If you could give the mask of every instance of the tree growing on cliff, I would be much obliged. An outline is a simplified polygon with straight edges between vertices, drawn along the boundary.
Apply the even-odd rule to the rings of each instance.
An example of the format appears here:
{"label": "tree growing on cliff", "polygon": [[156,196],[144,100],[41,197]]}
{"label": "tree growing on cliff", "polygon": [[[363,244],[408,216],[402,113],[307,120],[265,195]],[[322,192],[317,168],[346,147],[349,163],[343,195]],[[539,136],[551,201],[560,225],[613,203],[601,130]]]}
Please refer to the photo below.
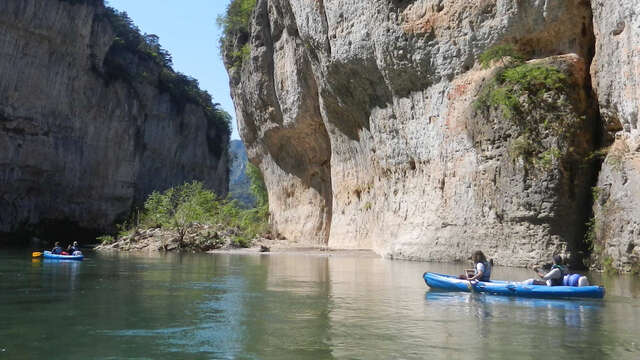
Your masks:
{"label": "tree growing on cliff", "polygon": [[247,163],[246,173],[250,180],[250,190],[256,199],[256,203],[258,208],[263,207],[268,207],[268,195],[266,187],[263,176],[259,168],[250,163]]}
{"label": "tree growing on cliff", "polygon": [[243,60],[247,58],[250,54],[249,39],[249,27],[252,13],[256,5],[256,0],[232,0],[228,6],[225,14],[217,18],[217,23],[222,29],[222,34],[219,41],[220,48],[226,63],[232,68],[241,65]]}
{"label": "tree growing on cliff", "polygon": [[[198,81],[194,78],[174,70],[171,54],[161,46],[158,36],[151,34],[143,34],[126,12],[122,12],[110,7],[106,7],[104,12],[99,15],[110,24],[114,34],[114,40],[104,60],[104,76],[108,81],[123,80],[130,83],[145,82],[153,84],[162,92],[168,93],[179,112],[183,112],[188,103],[200,106],[218,138],[229,138],[231,131],[230,117],[220,108],[218,103],[214,103],[211,95],[205,90],[200,89]],[[229,141],[219,141],[211,148],[216,156],[220,156],[224,150],[223,145]],[[129,60],[131,54],[140,62],[136,66],[132,66]],[[149,71],[148,67],[156,69]],[[149,76],[156,73],[158,76]]]}

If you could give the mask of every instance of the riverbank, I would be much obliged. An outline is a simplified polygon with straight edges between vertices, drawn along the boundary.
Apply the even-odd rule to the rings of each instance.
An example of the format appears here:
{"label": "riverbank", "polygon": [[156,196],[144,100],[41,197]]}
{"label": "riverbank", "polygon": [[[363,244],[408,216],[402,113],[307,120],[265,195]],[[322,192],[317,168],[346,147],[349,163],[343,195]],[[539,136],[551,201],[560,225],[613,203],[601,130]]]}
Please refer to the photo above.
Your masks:
{"label": "riverbank", "polygon": [[178,229],[157,227],[145,229],[134,229],[129,232],[116,238],[102,237],[102,244],[98,245],[95,249],[99,251],[104,250],[135,251],[153,251],[170,252],[174,251],[203,252],[219,249],[231,249],[260,247],[266,240],[270,240],[272,235],[268,233],[243,241],[238,240],[241,230],[237,228],[222,225],[194,224],[186,228]]}
{"label": "riverbank", "polygon": [[293,254],[313,256],[329,256],[379,258],[378,254],[370,250],[353,250],[335,249],[319,246],[313,246],[293,240],[278,238],[269,233],[258,236],[251,240],[247,246],[239,246],[235,239],[239,230],[232,228],[226,228],[221,225],[204,225],[196,224],[189,228],[182,237],[176,230],[157,228],[142,230],[135,230],[130,234],[116,238],[111,242],[101,244],[95,247],[96,251],[150,252],[198,252],[215,254],[219,253],[224,254]]}

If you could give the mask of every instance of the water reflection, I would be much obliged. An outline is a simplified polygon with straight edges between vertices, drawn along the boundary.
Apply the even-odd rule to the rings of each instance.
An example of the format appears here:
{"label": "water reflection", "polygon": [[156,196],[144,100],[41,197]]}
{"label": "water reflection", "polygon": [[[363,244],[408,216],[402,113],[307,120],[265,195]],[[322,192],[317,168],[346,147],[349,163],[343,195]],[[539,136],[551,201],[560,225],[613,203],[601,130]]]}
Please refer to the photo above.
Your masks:
{"label": "water reflection", "polygon": [[[277,254],[244,256],[223,254],[146,257],[132,254],[92,255],[91,260],[80,263],[32,261],[27,257],[4,257],[0,252],[0,301],[4,311],[0,312],[0,348],[6,348],[8,358],[70,358],[50,353],[50,344],[73,349],[75,358],[285,359],[450,359],[558,357],[564,359],[637,359],[640,352],[637,336],[640,331],[640,302],[634,298],[633,281],[625,278],[595,280],[611,286],[604,301],[526,299],[428,290],[421,277],[425,271],[457,273],[461,265],[390,261],[374,257],[310,256]],[[529,271],[495,267],[496,277],[517,279],[531,277]]]}

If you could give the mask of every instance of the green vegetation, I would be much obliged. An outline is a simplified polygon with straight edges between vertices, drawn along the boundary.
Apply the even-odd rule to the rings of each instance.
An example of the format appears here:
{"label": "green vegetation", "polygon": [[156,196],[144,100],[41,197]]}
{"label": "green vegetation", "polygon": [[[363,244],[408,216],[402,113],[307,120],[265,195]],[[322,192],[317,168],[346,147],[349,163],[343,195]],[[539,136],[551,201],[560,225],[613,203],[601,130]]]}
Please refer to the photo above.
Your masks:
{"label": "green vegetation", "polygon": [[161,47],[158,36],[151,34],[142,34],[140,30],[126,12],[122,12],[110,7],[106,7],[105,12],[100,15],[110,23],[115,36],[110,51],[116,51],[125,50],[137,56],[168,68],[172,67],[172,58],[168,51]]}
{"label": "green vegetation", "polygon": [[252,13],[256,5],[256,0],[232,0],[228,6],[225,15],[217,17],[217,23],[222,29],[222,34],[220,40],[220,46],[228,64],[233,68],[241,67],[243,61],[248,58],[250,53],[249,38],[249,27]]}
{"label": "green vegetation", "polygon": [[617,269],[613,266],[613,258],[609,256],[608,256],[603,259],[602,263],[604,272],[608,275],[612,275],[618,273]]}
{"label": "green vegetation", "polygon": [[102,244],[110,244],[115,242],[115,238],[113,236],[109,235],[104,235],[96,238],[97,241]]}
{"label": "green vegetation", "polygon": [[601,161],[605,159],[610,149],[610,147],[605,147],[593,151],[586,156],[585,159],[587,161],[591,161],[596,160]]}
{"label": "green vegetation", "polygon": [[[151,83],[163,92],[169,93],[179,112],[183,112],[187,103],[199,106],[204,112],[209,122],[215,129],[215,133],[222,138],[229,137],[231,132],[230,117],[224,110],[220,109],[218,103],[213,103],[211,95],[207,91],[200,89],[198,81],[191,77],[173,70],[171,54],[160,45],[158,36],[151,34],[143,34],[126,12],[122,12],[110,7],[106,7],[105,12],[95,16],[101,17],[110,23],[115,36],[112,44],[104,60],[104,75],[107,81],[120,80],[132,83],[137,81]],[[218,156],[224,149],[220,146],[214,150]],[[132,65],[130,60],[132,54],[138,62]],[[221,144],[226,142],[217,141]]]}
{"label": "green vegetation", "polygon": [[494,61],[500,60],[501,64],[503,67],[507,65],[511,62],[520,64],[520,63],[524,62],[524,58],[520,52],[511,44],[505,44],[492,47],[483,53],[479,56],[479,61],[483,68],[488,69]]}
{"label": "green vegetation", "polygon": [[591,217],[586,224],[586,230],[584,238],[585,243],[591,251],[599,252],[600,249],[598,249],[596,243],[598,226],[597,221],[595,217]]}
{"label": "green vegetation", "polygon": [[601,192],[601,188],[597,186],[595,186],[591,188],[592,194],[592,198],[594,203],[597,203],[600,197]]}
{"label": "green vegetation", "polygon": [[254,196],[256,200],[256,208],[268,207],[268,195],[265,183],[262,174],[258,168],[251,163],[247,162],[246,173],[250,181],[250,191]]}
{"label": "green vegetation", "polygon": [[563,154],[557,146],[545,146],[541,141],[548,134],[564,139],[570,138],[573,118],[565,111],[568,83],[566,75],[556,67],[550,65],[526,63],[524,57],[511,45],[501,45],[488,50],[478,58],[484,68],[499,60],[501,66],[493,78],[482,89],[474,105],[477,111],[483,111],[488,114],[491,109],[498,109],[504,119],[511,121],[518,129],[518,135],[511,141],[509,154],[513,158],[523,158],[528,163],[540,168],[550,168],[554,159],[558,158]]}
{"label": "green vegetation", "polygon": [[133,221],[125,223],[119,237],[129,235],[140,229],[160,228],[174,230],[182,240],[193,225],[221,225],[226,228],[233,229],[233,238],[232,245],[243,247],[250,246],[251,240],[259,234],[268,232],[267,216],[268,212],[268,204],[264,204],[260,207],[247,210],[241,208],[237,202],[218,199],[212,191],[205,189],[201,182],[191,182],[167,190],[163,192],[153,192],[146,200],[142,213],[135,216]]}

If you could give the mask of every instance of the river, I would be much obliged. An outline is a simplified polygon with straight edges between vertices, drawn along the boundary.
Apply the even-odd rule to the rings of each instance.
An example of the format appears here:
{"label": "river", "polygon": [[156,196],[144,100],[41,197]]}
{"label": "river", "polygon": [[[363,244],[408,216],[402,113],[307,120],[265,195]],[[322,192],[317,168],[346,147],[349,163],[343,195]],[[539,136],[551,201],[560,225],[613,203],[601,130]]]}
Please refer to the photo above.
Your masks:
{"label": "river", "polygon": [[[27,250],[4,250],[0,251],[0,359],[544,359],[640,359],[640,279],[629,276],[602,277],[591,273],[592,281],[607,286],[606,299],[586,301],[514,299],[487,295],[430,291],[420,276],[426,271],[459,273],[463,265],[413,262],[382,259],[367,253],[293,254],[250,255],[226,254],[143,255],[90,253],[84,262],[61,262],[31,259]],[[528,270],[496,267],[493,278],[524,280],[533,274]]]}

